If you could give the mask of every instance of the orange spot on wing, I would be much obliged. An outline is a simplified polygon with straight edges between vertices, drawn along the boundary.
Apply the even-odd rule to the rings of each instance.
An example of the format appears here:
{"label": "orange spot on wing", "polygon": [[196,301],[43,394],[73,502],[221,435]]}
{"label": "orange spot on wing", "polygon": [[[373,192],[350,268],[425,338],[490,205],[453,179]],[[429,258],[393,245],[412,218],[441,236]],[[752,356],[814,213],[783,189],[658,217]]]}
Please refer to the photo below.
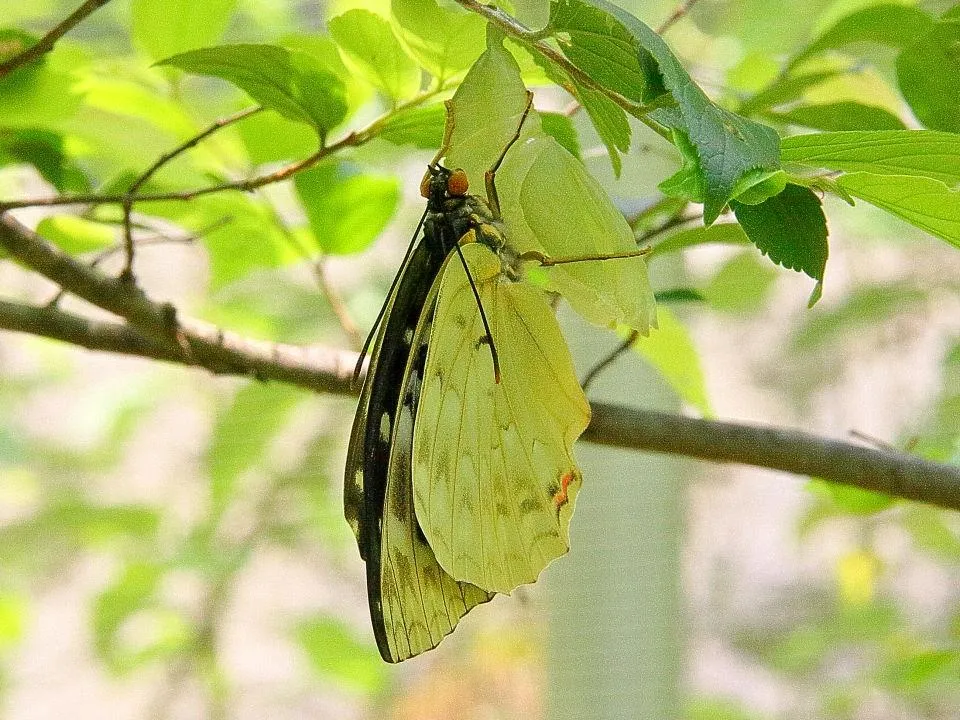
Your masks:
{"label": "orange spot on wing", "polygon": [[558,510],[564,506],[569,501],[568,490],[571,483],[576,479],[576,475],[575,471],[567,471],[560,476],[560,487],[553,497],[555,505]]}

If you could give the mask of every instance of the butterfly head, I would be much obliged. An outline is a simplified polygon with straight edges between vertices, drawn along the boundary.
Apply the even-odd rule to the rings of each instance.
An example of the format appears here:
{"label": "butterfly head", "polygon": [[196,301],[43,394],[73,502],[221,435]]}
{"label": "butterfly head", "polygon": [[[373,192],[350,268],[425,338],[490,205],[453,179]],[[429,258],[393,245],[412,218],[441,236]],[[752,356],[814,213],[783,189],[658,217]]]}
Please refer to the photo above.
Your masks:
{"label": "butterfly head", "polygon": [[420,186],[421,195],[428,199],[428,207],[436,211],[443,208],[447,199],[465,197],[469,190],[469,182],[465,171],[459,168],[451,170],[438,164],[430,164]]}

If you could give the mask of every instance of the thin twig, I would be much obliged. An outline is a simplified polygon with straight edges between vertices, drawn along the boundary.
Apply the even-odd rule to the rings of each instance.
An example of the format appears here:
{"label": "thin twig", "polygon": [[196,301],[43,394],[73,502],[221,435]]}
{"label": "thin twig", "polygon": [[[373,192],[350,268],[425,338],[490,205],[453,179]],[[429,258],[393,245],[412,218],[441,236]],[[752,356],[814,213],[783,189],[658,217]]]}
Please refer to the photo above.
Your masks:
{"label": "thin twig", "polygon": [[87,0],[64,20],[52,29],[38,41],[17,55],[0,64],[0,80],[15,70],[51,51],[58,40],[74,27],[99,8],[107,4],[111,0]]}
{"label": "thin twig", "polygon": [[689,13],[693,6],[697,4],[698,0],[686,0],[681,5],[676,8],[672,15],[665,20],[656,30],[658,34],[662,35],[670,29],[675,24]]}
{"label": "thin twig", "polygon": [[125,260],[124,266],[120,276],[122,280],[133,282],[134,247],[132,217],[133,206],[138,199],[137,192],[151,177],[165,165],[183,153],[199,144],[204,139],[224,128],[263,110],[261,106],[254,106],[217,120],[203,130],[170,151],[162,155],[131,184],[126,193],[122,204]]}
{"label": "thin twig", "polygon": [[[233,181],[189,190],[139,194],[136,199],[138,203],[175,200],[187,201],[209,194],[227,191],[250,191],[285,180],[292,176],[317,164],[327,157],[350,147],[358,147],[377,137],[388,122],[400,112],[420,105],[448,88],[444,86],[425,93],[381,116],[361,130],[352,131],[340,140],[324,147],[306,158],[287,165],[272,172],[246,179]],[[128,193],[118,194],[102,194],[90,193],[10,201],[0,201],[0,214],[10,210],[32,207],[49,207],[84,204],[104,204],[123,205],[128,200]]]}
{"label": "thin twig", "polygon": [[638,331],[632,330],[626,339],[621,342],[618,346],[589,370],[581,382],[581,386],[586,393],[599,374],[602,372],[614,362],[623,354],[629,350],[640,336]]}

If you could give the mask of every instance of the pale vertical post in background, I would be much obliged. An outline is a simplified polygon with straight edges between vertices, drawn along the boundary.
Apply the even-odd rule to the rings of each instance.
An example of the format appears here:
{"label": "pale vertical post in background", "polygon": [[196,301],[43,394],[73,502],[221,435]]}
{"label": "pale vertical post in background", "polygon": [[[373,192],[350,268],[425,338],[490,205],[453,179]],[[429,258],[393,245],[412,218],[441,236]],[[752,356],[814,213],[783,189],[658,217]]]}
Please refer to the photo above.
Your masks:
{"label": "pale vertical post in background", "polygon": [[[576,452],[585,476],[572,526],[570,554],[553,565],[546,576],[549,629],[546,687],[548,720],[613,720],[632,718],[678,719],[681,711],[683,642],[680,555],[683,541],[684,477],[692,466],[688,461],[579,443]],[[654,373],[634,354],[628,352],[602,374],[588,391],[590,399],[640,405],[650,409],[677,411],[678,402]],[[597,347],[613,348],[618,338],[584,327],[582,323],[563,323],[580,373],[603,354]]]}

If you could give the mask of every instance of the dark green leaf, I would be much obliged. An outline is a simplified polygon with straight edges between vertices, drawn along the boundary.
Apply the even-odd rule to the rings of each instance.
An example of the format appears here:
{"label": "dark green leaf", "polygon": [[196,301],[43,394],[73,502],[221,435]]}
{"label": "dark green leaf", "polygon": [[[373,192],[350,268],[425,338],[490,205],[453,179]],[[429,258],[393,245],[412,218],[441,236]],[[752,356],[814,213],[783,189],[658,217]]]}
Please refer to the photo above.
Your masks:
{"label": "dark green leaf", "polygon": [[758,205],[747,205],[733,201],[731,204],[737,218],[750,240],[774,262],[788,268],[803,272],[818,282],[810,300],[811,306],[819,298],[828,254],[828,233],[820,199],[808,188],[789,184],[780,194]]}
{"label": "dark green leaf", "polygon": [[[5,62],[21,54],[34,45],[41,38],[18,28],[1,28],[0,33],[0,63]],[[17,74],[27,74],[36,69],[44,62],[45,56],[41,55],[17,69]]]}
{"label": "dark green leaf", "polygon": [[683,131],[697,150],[705,181],[704,224],[713,224],[729,200],[737,183],[747,172],[755,170],[775,170],[779,168],[779,138],[774,130],[737,115],[715,105],[693,81],[685,69],[660,36],[631,14],[603,0],[588,0],[589,4],[604,10],[626,29],[640,48],[651,55],[657,63],[664,86],[671,94],[679,107],[653,112],[651,116],[665,125]]}
{"label": "dark green leaf", "polygon": [[897,59],[897,75],[900,89],[917,118],[928,128],[960,133],[960,18],[939,21],[931,29],[903,51]]}
{"label": "dark green leaf", "polygon": [[637,43],[630,31],[599,8],[570,0],[560,0],[551,4],[550,25],[557,37],[561,49],[568,59],[598,83],[638,103],[647,103],[666,93],[656,62],[651,54]]}
{"label": "dark green leaf", "polygon": [[615,176],[619,177],[622,167],[620,153],[625,153],[629,151],[631,136],[631,130],[625,112],[611,100],[601,93],[585,87],[577,85],[576,90],[578,99],[588,114],[596,130],[608,151],[613,168]]}
{"label": "dark green leaf", "polygon": [[766,114],[766,117],[779,122],[827,131],[882,130],[901,130],[906,128],[899,118],[883,108],[850,101],[798,106],[786,111]]}
{"label": "dark green leaf", "polygon": [[363,9],[354,9],[329,20],[330,33],[344,54],[346,62],[363,78],[395,100],[408,98],[416,94],[421,86],[421,69],[401,46],[388,22],[371,12]]}
{"label": "dark green leaf", "polygon": [[345,162],[330,162],[299,174],[294,178],[297,192],[304,206],[319,249],[324,253],[337,254],[348,254],[362,251],[380,234],[395,212],[400,196],[398,183],[395,178],[364,173],[357,167]]}
{"label": "dark green leaf", "polygon": [[236,85],[265,107],[275,110],[289,119],[313,125],[322,137],[344,119],[347,110],[344,85],[340,78],[320,65],[316,58],[301,51],[292,51],[278,46],[245,44],[219,46],[187,52],[166,59],[157,64],[173,66],[191,73],[219,77]]}
{"label": "dark green leaf", "polygon": [[62,137],[55,133],[43,130],[28,129],[20,130],[0,130],[0,165],[18,162],[33,165],[45,180],[62,192],[69,191],[81,192],[89,189],[89,182],[78,164],[68,157],[64,150]]}
{"label": "dark green leaf", "polygon": [[134,41],[153,58],[158,59],[203,47],[217,41],[225,30],[237,4],[237,0],[204,0],[200,2],[193,0],[134,0],[132,7],[132,25]]}
{"label": "dark green leaf", "polygon": [[668,290],[658,291],[655,294],[655,299],[657,303],[672,303],[676,304],[685,303],[704,303],[706,299],[703,294],[693,288],[676,288]]}

